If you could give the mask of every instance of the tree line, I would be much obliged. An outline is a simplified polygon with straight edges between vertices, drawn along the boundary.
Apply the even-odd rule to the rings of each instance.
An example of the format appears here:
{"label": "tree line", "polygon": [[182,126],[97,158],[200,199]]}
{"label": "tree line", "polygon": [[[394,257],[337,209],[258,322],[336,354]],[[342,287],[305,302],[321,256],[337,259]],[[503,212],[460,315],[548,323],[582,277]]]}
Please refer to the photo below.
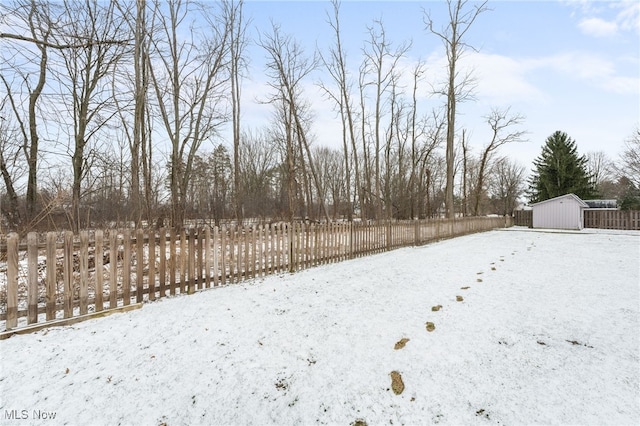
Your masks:
{"label": "tree line", "polygon": [[[485,3],[448,0],[448,14],[440,22],[426,9],[423,14],[425,36],[443,44],[448,62],[446,81],[431,81],[423,61],[408,69],[403,62],[411,48],[411,42],[394,43],[387,38],[383,21],[375,20],[368,27],[359,58],[347,57],[342,36],[339,1],[332,2],[326,13],[327,30],[333,40],[327,49],[306,50],[294,36],[283,31],[276,21],[252,38],[242,0],[203,3],[187,0],[139,0],[132,2],[14,0],[0,5],[3,31],[0,37],[3,64],[1,70],[0,170],[4,187],[0,204],[3,220],[12,229],[64,227],[79,229],[101,224],[148,223],[182,226],[187,219],[280,220],[401,219],[511,212],[525,191],[525,167],[499,154],[502,145],[523,140],[524,117],[507,109],[492,109],[484,118],[492,136],[477,153],[471,150],[466,130],[456,128],[456,105],[473,99],[473,76],[460,72],[458,61],[468,47],[467,33],[477,18],[488,10]],[[271,105],[271,124],[257,129],[242,124],[242,84],[248,71],[247,45],[256,44],[264,52],[269,93],[261,102]],[[334,106],[341,128],[340,149],[314,145],[312,102],[305,90],[311,82],[317,84]],[[419,98],[426,87],[441,103],[426,111]],[[222,133],[230,127],[231,140],[222,140]]]}

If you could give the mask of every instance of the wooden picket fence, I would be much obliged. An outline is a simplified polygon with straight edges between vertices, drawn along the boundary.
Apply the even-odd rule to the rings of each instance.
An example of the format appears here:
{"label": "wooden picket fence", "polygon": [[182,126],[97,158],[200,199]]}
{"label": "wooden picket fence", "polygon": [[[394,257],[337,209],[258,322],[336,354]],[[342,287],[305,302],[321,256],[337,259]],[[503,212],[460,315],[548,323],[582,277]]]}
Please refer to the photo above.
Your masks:
{"label": "wooden picket fence", "polygon": [[451,220],[427,220],[371,223],[283,224],[263,226],[190,229],[177,232],[171,229],[149,230],[110,230],[82,231],[78,234],[52,232],[42,235],[30,232],[24,242],[16,234],[11,234],[0,243],[0,330],[11,330],[118,309],[164,297],[187,293],[273,274],[283,273],[378,253],[404,246],[418,245],[437,240],[511,225],[511,218],[483,217]]}

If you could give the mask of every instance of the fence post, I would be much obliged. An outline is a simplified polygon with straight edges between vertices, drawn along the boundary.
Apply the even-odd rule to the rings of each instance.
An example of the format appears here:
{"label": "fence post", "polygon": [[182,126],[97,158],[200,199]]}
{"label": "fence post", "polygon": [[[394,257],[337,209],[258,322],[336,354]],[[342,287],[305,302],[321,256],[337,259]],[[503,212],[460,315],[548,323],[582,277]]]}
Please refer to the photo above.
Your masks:
{"label": "fence post", "polygon": [[210,226],[206,226],[205,231],[205,251],[204,255],[205,261],[205,266],[204,264],[205,271],[204,275],[205,285],[206,289],[211,287],[211,230]]}
{"label": "fence post", "polygon": [[109,236],[109,246],[110,254],[109,252],[110,270],[109,295],[109,308],[112,309],[117,306],[118,280],[117,268],[118,256],[118,235],[116,230],[111,230]]}
{"label": "fence post", "polygon": [[175,295],[176,291],[176,237],[175,228],[171,228],[169,234],[169,288],[170,296]]}
{"label": "fence post", "polygon": [[257,254],[258,237],[259,227],[257,224],[250,227],[251,231],[251,253],[250,264],[251,278],[255,278],[257,275],[257,268],[256,263],[258,259]]}
{"label": "fence post", "polygon": [[17,327],[18,301],[18,256],[19,236],[15,232],[8,235],[7,244],[7,274],[8,278],[7,287],[7,303],[6,330],[10,330]]}
{"label": "fence post", "polygon": [[55,319],[57,282],[56,273],[57,266],[56,257],[56,234],[52,232],[47,233],[46,266],[47,279],[46,286],[46,295],[45,299],[46,307],[46,319],[47,321]]}
{"label": "fence post", "polygon": [[123,285],[122,283],[123,291],[123,303],[125,306],[131,303],[130,297],[131,299],[131,233],[129,229],[125,229],[123,239],[124,256],[123,263]]}
{"label": "fence post", "polygon": [[150,228],[148,236],[148,297],[150,301],[155,300],[155,265],[156,257],[155,240],[156,234],[154,228]]}
{"label": "fence post", "polygon": [[214,231],[213,240],[213,247],[212,251],[213,259],[213,285],[214,287],[219,285],[219,256],[218,252],[219,240],[220,234],[218,226],[214,226],[213,233]]}
{"label": "fence post", "polygon": [[166,230],[164,227],[159,230],[159,288],[159,297],[166,297]]}
{"label": "fence post", "polygon": [[103,271],[103,230],[95,230],[95,259],[94,263],[95,267],[95,277],[96,281],[95,286],[95,311],[98,312],[103,310],[103,278],[104,280]]}
{"label": "fence post", "polygon": [[28,305],[28,319],[27,317],[28,324],[37,323],[38,297],[38,248],[37,233],[31,231],[27,236],[27,250],[28,262],[27,281],[28,285],[27,289]]}
{"label": "fence post", "polygon": [[144,267],[144,234],[142,229],[138,229],[136,232],[136,302],[139,303],[143,301],[144,279],[143,273]]}
{"label": "fence post", "polygon": [[195,289],[195,240],[196,236],[194,227],[189,230],[188,241],[188,249],[187,272],[187,294],[193,294]]}
{"label": "fence post", "polygon": [[231,225],[228,227],[229,233],[229,282],[232,283],[234,282],[235,267],[236,257],[235,253],[236,245],[236,238],[235,225]]}
{"label": "fence post", "polygon": [[196,276],[197,288],[201,289],[205,288],[205,281],[203,276],[204,264],[204,245],[206,237],[205,234],[204,229],[199,229],[197,236],[197,267]]}
{"label": "fence post", "polygon": [[256,233],[256,259],[257,263],[255,266],[257,269],[255,276],[261,277],[264,276],[263,263],[264,257],[264,241],[263,237],[264,225],[258,223]]}
{"label": "fence post", "polygon": [[392,237],[391,226],[391,221],[389,220],[387,221],[386,236],[386,249],[387,251],[391,250],[392,246],[392,240],[391,242]]}
{"label": "fence post", "polygon": [[79,309],[80,315],[86,315],[88,311],[88,251],[89,240],[88,232],[85,230],[80,232],[80,247],[79,258],[80,280],[79,297],[80,295],[80,304]]}
{"label": "fence post", "polygon": [[73,314],[73,270],[73,233],[70,231],[66,231],[64,238],[64,264],[63,268],[64,288],[64,318],[70,318]]}
{"label": "fence post", "polygon": [[181,229],[180,236],[180,255],[179,270],[180,268],[179,276],[180,280],[178,284],[178,287],[180,291],[180,294],[184,294],[187,278],[187,266],[188,262],[187,257],[187,235],[185,229]]}
{"label": "fence post", "polygon": [[220,227],[221,254],[220,260],[221,276],[221,284],[224,285],[226,284],[226,248],[227,244],[226,239],[227,230],[225,226]]}
{"label": "fence post", "polygon": [[289,272],[294,272],[294,268],[293,257],[294,253],[293,240],[293,224],[289,223],[287,226],[288,244],[288,254]]}

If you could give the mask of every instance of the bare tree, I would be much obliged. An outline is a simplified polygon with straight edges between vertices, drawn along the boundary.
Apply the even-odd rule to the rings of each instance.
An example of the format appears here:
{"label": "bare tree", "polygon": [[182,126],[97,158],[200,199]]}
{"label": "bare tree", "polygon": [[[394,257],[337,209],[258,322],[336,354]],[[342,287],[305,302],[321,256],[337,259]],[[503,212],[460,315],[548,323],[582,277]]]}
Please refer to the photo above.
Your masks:
{"label": "bare tree", "polygon": [[226,112],[223,107],[228,78],[225,72],[228,52],[229,23],[204,6],[197,9],[198,22],[195,21],[195,14],[189,14],[197,5],[189,1],[172,0],[162,3],[157,0],[154,10],[159,29],[154,35],[150,57],[149,71],[161,122],[171,145],[169,160],[169,183],[171,199],[171,213],[173,226],[183,226],[187,194],[195,158],[202,144],[216,135],[219,126],[227,120]]}
{"label": "bare tree", "polygon": [[614,179],[614,164],[604,151],[594,151],[586,153],[587,163],[587,170],[600,197],[604,197],[606,193],[605,189]]}
{"label": "bare tree", "polygon": [[228,150],[223,144],[219,144],[211,153],[194,157],[194,166],[187,193],[187,209],[186,213],[196,219],[207,218],[213,218],[216,225],[220,225],[220,220],[229,216],[228,211],[232,204],[231,200],[232,180],[232,169],[231,160]]}
{"label": "bare tree", "polygon": [[[83,181],[87,176],[92,160],[87,149],[94,136],[104,128],[116,113],[111,90],[112,86],[107,79],[112,77],[113,70],[124,53],[129,36],[120,17],[116,15],[115,2],[104,6],[98,0],[86,0],[86,3],[67,3],[65,10],[66,29],[69,46],[76,40],[83,37],[93,42],[77,47],[75,46],[59,50],[65,64],[64,74],[59,73],[59,79],[68,91],[64,97],[71,120],[71,134],[73,141],[71,157],[73,178],[71,215],[74,229],[81,227],[80,218],[80,205]],[[112,42],[121,39],[120,43]]]}
{"label": "bare tree", "polygon": [[331,216],[334,221],[346,211],[351,209],[346,205],[350,200],[346,197],[347,183],[344,179],[344,169],[343,155],[337,150],[331,149],[327,147],[316,147],[314,150],[314,160],[316,164],[316,169],[319,176],[319,180],[323,188],[323,193],[327,194],[327,198],[326,202],[331,206]]}
{"label": "bare tree", "polygon": [[369,37],[363,50],[364,58],[364,73],[373,76],[367,84],[373,87],[374,95],[373,128],[374,152],[375,182],[374,197],[376,201],[376,218],[383,218],[383,201],[380,152],[385,148],[381,146],[383,135],[382,122],[384,110],[385,97],[397,80],[397,63],[404,56],[411,46],[411,43],[404,43],[393,49],[392,44],[387,38],[382,21],[376,20],[373,25],[368,27]]}
{"label": "bare tree", "polygon": [[[55,38],[58,33],[59,12],[56,6],[34,0],[19,0],[10,5],[0,4],[2,23],[16,31],[12,33],[0,33],[0,38],[10,41],[4,45],[3,61],[7,58],[0,74],[7,95],[10,108],[18,125],[23,153],[27,167],[26,220],[32,219],[36,212],[38,185],[38,160],[40,153],[41,134],[38,126],[44,115],[39,103],[47,81],[49,66],[49,48],[55,44]],[[8,188],[15,184],[11,183]]]}
{"label": "bare tree", "polygon": [[474,195],[473,215],[478,217],[481,196],[485,190],[485,180],[492,158],[499,148],[506,144],[514,142],[521,142],[526,132],[518,129],[513,129],[514,126],[519,126],[524,121],[524,117],[518,114],[510,115],[509,109],[503,110],[493,109],[490,114],[485,118],[491,129],[491,139],[484,147],[480,155],[478,165],[477,180],[475,184]]}
{"label": "bare tree", "polygon": [[417,160],[418,164],[417,168],[418,172],[417,180],[418,184],[417,189],[417,216],[421,217],[425,216],[432,217],[440,206],[437,202],[437,195],[440,190],[439,182],[441,165],[441,160],[437,155],[437,150],[443,143],[445,134],[444,130],[446,123],[445,117],[440,110],[434,109],[429,116],[425,118],[424,129],[424,139],[419,148]]}
{"label": "bare tree", "polygon": [[[21,148],[16,141],[20,140],[19,127],[15,126],[13,121],[5,117],[4,111],[8,110],[7,106],[9,95],[0,101],[0,143],[0,172],[6,191],[8,203],[3,203],[0,198],[0,213],[5,215],[11,226],[16,227],[20,225],[22,215],[20,210],[19,199],[14,182],[18,181],[23,177],[20,171],[23,165],[20,161]],[[5,115],[10,118],[10,113]]]}
{"label": "bare tree", "polygon": [[485,1],[467,8],[468,0],[447,0],[448,10],[448,17],[447,24],[441,29],[436,29],[430,12],[425,13],[424,21],[428,31],[436,36],[442,41],[445,48],[448,64],[447,74],[448,78],[442,90],[436,91],[446,97],[447,113],[447,133],[446,154],[447,174],[445,196],[445,202],[448,218],[455,218],[454,203],[454,146],[456,111],[457,103],[465,101],[472,96],[473,83],[472,76],[468,73],[460,77],[458,66],[459,61],[467,48],[473,48],[465,42],[465,36],[478,16],[488,9]]}
{"label": "bare tree", "polygon": [[360,117],[360,135],[362,146],[362,155],[363,177],[361,185],[362,203],[360,207],[362,210],[362,219],[369,218],[376,216],[372,210],[372,182],[370,144],[367,131],[369,124],[369,117],[366,108],[366,92],[368,84],[367,81],[366,61],[360,64],[358,80]]}
{"label": "bare tree", "polygon": [[625,142],[625,150],[620,154],[619,173],[621,176],[625,176],[632,182],[635,187],[640,189],[640,127],[636,127],[630,137]]}
{"label": "bare tree", "polygon": [[240,153],[241,131],[241,79],[243,70],[247,67],[244,51],[248,43],[248,39],[246,33],[249,22],[244,20],[243,11],[244,0],[237,1],[232,0],[224,3],[224,11],[226,19],[229,23],[229,41],[231,96],[233,151],[233,160],[234,206],[236,219],[240,223],[244,216],[244,209],[243,205],[244,189],[241,184],[241,164]]}
{"label": "bare tree", "polygon": [[460,142],[460,146],[462,153],[462,173],[461,180],[462,178],[461,192],[461,212],[463,216],[467,216],[468,212],[468,207],[470,196],[470,184],[474,179],[474,173],[476,169],[472,156],[466,134],[466,129],[462,129]]}
{"label": "bare tree", "polygon": [[153,157],[153,145],[151,141],[151,133],[152,121],[148,102],[149,94],[149,58],[150,40],[153,35],[148,22],[149,9],[146,0],[138,0],[134,3],[130,2],[117,2],[116,5],[133,38],[133,48],[127,50],[127,60],[120,61],[117,65],[118,75],[113,81],[115,88],[114,93],[118,114],[131,151],[130,186],[129,197],[136,223],[140,223],[143,216],[150,222],[153,209],[152,205]]}
{"label": "bare tree", "polygon": [[408,126],[411,144],[410,171],[408,187],[410,195],[410,212],[409,214],[411,218],[417,218],[418,181],[420,158],[420,149],[419,142],[427,132],[427,122],[426,118],[418,120],[418,86],[422,79],[425,72],[425,64],[420,60],[413,69],[412,74],[413,81],[411,109],[408,115]]}
{"label": "bare tree", "polygon": [[242,174],[242,186],[244,190],[245,212],[252,217],[259,217],[264,220],[266,216],[274,214],[276,192],[274,183],[277,165],[276,160],[276,152],[273,148],[274,143],[273,136],[267,128],[253,133],[247,131],[243,133],[240,148],[240,155]]}
{"label": "bare tree", "polygon": [[[330,76],[337,88],[337,92],[321,82],[321,86],[330,98],[336,103],[341,120],[342,128],[343,156],[346,184],[346,197],[350,203],[351,197],[351,164],[353,164],[355,176],[355,188],[361,209],[361,214],[363,214],[364,195],[361,186],[360,165],[358,155],[351,90],[351,85],[347,71],[346,60],[346,55],[342,44],[339,13],[340,5],[339,0],[332,0],[333,10],[333,16],[328,16],[328,22],[335,36],[335,45],[330,48],[327,58],[321,54],[322,61]],[[353,210],[350,206],[347,210],[347,219],[352,221]],[[351,148],[351,156],[349,151]]]}
{"label": "bare tree", "polygon": [[496,201],[496,212],[503,215],[511,215],[516,208],[518,200],[524,194],[525,184],[525,177],[526,171],[525,167],[513,161],[506,157],[503,157],[496,160],[491,174],[488,178],[489,182],[489,193],[492,199]]}
{"label": "bare tree", "polygon": [[[270,100],[277,108],[281,108],[280,117],[284,120],[287,143],[287,156],[289,164],[289,215],[291,220],[293,215],[292,195],[293,187],[294,157],[293,152],[296,148],[300,153],[299,158],[302,169],[302,178],[306,180],[308,176],[306,169],[308,167],[320,200],[320,206],[326,220],[329,220],[324,194],[318,178],[312,156],[308,134],[308,104],[304,101],[302,84],[303,80],[310,72],[316,68],[316,58],[310,59],[304,56],[301,46],[289,36],[282,35],[278,25],[272,23],[272,34],[263,34],[259,44],[266,50],[268,58],[267,71],[271,80],[269,84],[275,91]],[[307,206],[311,208],[310,188],[308,182],[303,186],[307,192]]]}

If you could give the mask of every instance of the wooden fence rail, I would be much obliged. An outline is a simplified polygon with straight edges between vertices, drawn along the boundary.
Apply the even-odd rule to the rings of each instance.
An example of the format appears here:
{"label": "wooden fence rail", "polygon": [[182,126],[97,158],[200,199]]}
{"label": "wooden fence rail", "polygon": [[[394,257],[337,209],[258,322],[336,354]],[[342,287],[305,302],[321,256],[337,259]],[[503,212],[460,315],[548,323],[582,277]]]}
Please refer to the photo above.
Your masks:
{"label": "wooden fence rail", "polygon": [[267,275],[288,272],[382,252],[404,246],[419,245],[432,241],[511,225],[511,218],[485,217],[450,220],[430,220],[375,223],[283,224],[268,226],[206,228],[177,231],[171,229],[149,230],[114,230],[60,234],[52,232],[42,235],[30,232],[24,242],[14,233],[1,241],[0,274],[0,328],[7,331],[35,324],[85,315],[91,313],[125,308],[129,305],[168,296],[194,292],[199,290]]}

